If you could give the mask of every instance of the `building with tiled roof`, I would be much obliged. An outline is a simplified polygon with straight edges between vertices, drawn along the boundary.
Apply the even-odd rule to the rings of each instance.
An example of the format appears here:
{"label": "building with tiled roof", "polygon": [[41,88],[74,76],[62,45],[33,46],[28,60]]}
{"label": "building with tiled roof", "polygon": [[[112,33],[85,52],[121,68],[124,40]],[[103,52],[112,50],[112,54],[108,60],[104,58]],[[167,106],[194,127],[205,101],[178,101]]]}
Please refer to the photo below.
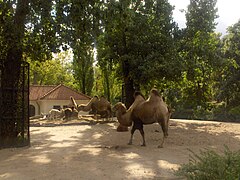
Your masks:
{"label": "building with tiled roof", "polygon": [[84,104],[88,103],[91,98],[91,97],[84,94],[64,85],[60,84],[61,85],[31,85],[30,88],[29,101],[30,99],[30,116],[38,115],[42,114],[40,113],[46,114],[52,109],[59,109],[67,107],[70,103],[70,96],[71,96],[76,100],[77,104]]}

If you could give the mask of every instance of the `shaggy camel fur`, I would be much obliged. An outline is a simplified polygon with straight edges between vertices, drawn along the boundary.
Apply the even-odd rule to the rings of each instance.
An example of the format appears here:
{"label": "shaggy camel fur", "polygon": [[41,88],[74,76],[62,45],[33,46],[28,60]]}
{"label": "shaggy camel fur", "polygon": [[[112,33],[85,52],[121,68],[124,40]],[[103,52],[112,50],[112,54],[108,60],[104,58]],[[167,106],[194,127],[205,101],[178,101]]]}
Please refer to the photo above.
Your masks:
{"label": "shaggy camel fur", "polygon": [[116,104],[112,109],[116,111],[116,115],[118,120],[121,125],[125,126],[129,126],[133,125],[131,132],[131,137],[128,144],[132,144],[133,134],[137,128],[140,132],[142,136],[143,140],[143,146],[146,146],[145,138],[144,134],[143,125],[150,124],[157,122],[161,125],[164,135],[161,145],[158,146],[163,148],[164,138],[168,136],[168,123],[171,115],[171,111],[162,99],[162,97],[161,97],[156,89],[152,89],[150,95],[150,97],[146,101],[140,92],[135,92],[134,97],[134,101],[131,107],[127,110],[124,104],[120,102]]}
{"label": "shaggy camel fur", "polygon": [[73,107],[69,108],[67,108],[63,109],[64,115],[63,119],[66,120],[70,120],[70,118],[74,118],[78,117],[78,111]]}
{"label": "shaggy camel fur", "polygon": [[126,127],[132,126],[131,114],[134,108],[140,103],[145,101],[145,99],[143,95],[139,92],[135,92],[134,97],[135,99],[133,103],[129,108],[128,110],[125,105],[121,102],[116,103],[113,108],[113,112],[114,111],[116,112],[116,116],[118,120],[119,123],[123,126],[128,126]]}
{"label": "shaggy camel fur", "polygon": [[78,110],[76,111],[82,111],[86,112],[91,110],[92,108],[92,103],[96,101],[98,101],[98,97],[96,96],[93,97],[87,104],[83,104],[77,105],[77,104],[74,98],[71,96],[70,99],[72,104],[70,104]]}
{"label": "shaggy camel fur", "polygon": [[56,109],[52,109],[49,111],[48,118],[50,120],[55,120],[55,119],[63,117],[64,112],[61,110]]}
{"label": "shaggy camel fur", "polygon": [[152,124],[156,122],[158,122],[162,129],[164,135],[162,141],[162,143],[157,147],[163,147],[164,140],[168,135],[168,129],[169,121],[171,114],[166,103],[163,100],[159,93],[156,89],[152,89],[149,98],[145,101],[143,101],[136,106],[133,110],[132,115],[131,113],[131,118],[133,122],[133,126],[131,130],[131,136],[130,140],[128,144],[132,144],[133,134],[137,128],[140,132],[142,136],[143,141],[142,146],[146,146],[144,133],[143,126],[144,125]]}
{"label": "shaggy camel fur", "polygon": [[100,114],[102,118],[106,118],[107,119],[111,117],[112,117],[112,111],[110,102],[104,97],[99,97],[101,98],[97,101],[94,101],[91,106],[94,116],[96,117],[97,114]]}
{"label": "shaggy camel fur", "polygon": [[112,117],[112,113],[111,106],[110,102],[106,99],[107,98],[101,97],[99,100],[98,96],[94,96],[87,104],[83,104],[77,105],[77,104],[73,97],[70,97],[72,104],[78,111],[83,111],[87,112],[88,111],[92,111],[92,114],[93,112],[95,119],[97,116],[95,115],[99,114],[102,118],[107,118]]}

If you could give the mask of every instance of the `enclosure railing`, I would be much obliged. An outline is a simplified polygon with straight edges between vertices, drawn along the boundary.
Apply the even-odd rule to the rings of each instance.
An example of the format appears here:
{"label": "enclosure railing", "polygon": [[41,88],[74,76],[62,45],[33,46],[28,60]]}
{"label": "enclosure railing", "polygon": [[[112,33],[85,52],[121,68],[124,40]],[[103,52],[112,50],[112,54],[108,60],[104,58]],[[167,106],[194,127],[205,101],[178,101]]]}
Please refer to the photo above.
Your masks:
{"label": "enclosure railing", "polygon": [[[30,145],[29,119],[29,63],[25,62],[21,62],[19,77],[17,81],[17,85],[14,87],[5,87],[2,82],[3,80],[2,76],[3,74],[4,66],[0,61],[0,148],[17,147],[25,146]],[[11,74],[8,75],[11,76]]]}

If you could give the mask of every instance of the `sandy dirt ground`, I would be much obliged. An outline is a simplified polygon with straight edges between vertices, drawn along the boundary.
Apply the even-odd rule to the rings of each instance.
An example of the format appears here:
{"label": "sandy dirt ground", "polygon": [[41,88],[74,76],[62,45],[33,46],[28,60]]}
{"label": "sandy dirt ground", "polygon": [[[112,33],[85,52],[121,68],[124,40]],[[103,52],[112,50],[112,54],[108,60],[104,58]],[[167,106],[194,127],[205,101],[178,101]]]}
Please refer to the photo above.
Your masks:
{"label": "sandy dirt ground", "polygon": [[170,120],[169,136],[166,140],[163,148],[157,148],[161,141],[163,135],[159,125],[155,124],[144,126],[147,147],[140,146],[142,140],[139,132],[137,130],[134,136],[133,145],[126,145],[130,137],[130,131],[126,132],[117,132],[116,129],[118,125],[117,121],[105,123],[95,123],[95,121],[89,119],[87,120],[75,120],[64,122],[60,120],[55,121],[31,120],[31,146],[29,147],[4,149],[0,150],[0,179],[33,180],[46,180],[50,179],[57,180],[73,180],[77,179],[90,180],[101,179],[105,180],[146,179],[171,179],[182,179],[184,178],[174,176],[174,172],[181,164],[189,162],[190,150],[197,152],[206,148],[215,150],[221,153],[224,151],[224,144],[233,150],[240,150],[240,124],[203,121]]}

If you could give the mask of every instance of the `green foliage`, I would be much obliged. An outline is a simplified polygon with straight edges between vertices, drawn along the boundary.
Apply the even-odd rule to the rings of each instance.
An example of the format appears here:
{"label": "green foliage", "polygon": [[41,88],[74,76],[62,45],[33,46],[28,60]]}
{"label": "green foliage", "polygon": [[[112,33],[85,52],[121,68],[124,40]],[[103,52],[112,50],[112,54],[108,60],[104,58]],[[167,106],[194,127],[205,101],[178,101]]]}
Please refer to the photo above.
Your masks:
{"label": "green foliage", "polygon": [[213,112],[210,110],[213,110],[209,108],[209,109],[202,108],[201,106],[198,106],[197,109],[194,110],[193,119],[209,120],[212,120],[213,118]]}
{"label": "green foliage", "polygon": [[235,106],[237,107],[231,106],[233,107],[227,107],[225,110],[224,108],[225,112],[225,118],[222,120],[226,120],[227,119],[229,121],[235,122],[239,122],[240,120],[240,106]]}
{"label": "green foliage", "polygon": [[55,7],[56,3],[53,1],[47,0],[33,0],[35,1],[30,1],[29,8],[29,12],[26,20],[25,38],[23,44],[25,48],[24,51],[27,56],[34,60],[42,61],[50,59],[52,56],[52,52],[57,53],[55,52],[60,52],[59,48],[62,43],[60,41],[57,35],[57,30],[56,28],[57,24],[56,20]]}
{"label": "green foliage", "polygon": [[114,63],[118,68],[119,66],[118,73],[122,79],[123,83],[127,84],[126,79],[132,79],[137,89],[139,86],[143,88],[155,85],[157,81],[177,80],[181,75],[181,71],[182,63],[177,53],[177,49],[175,36],[177,27],[175,23],[172,20],[172,7],[166,0],[158,1],[150,0],[152,1],[111,1],[112,3],[107,4],[106,9],[107,16],[104,19],[105,30],[98,40],[98,59],[100,66],[101,64]]}
{"label": "green foliage", "polygon": [[214,95],[212,89],[214,85],[215,72],[220,66],[221,59],[219,55],[220,53],[220,35],[214,33],[215,25],[214,21],[217,17],[216,13],[217,11],[215,7],[216,3],[216,0],[207,1],[205,0],[191,0],[186,14],[187,22],[187,27],[183,36],[182,44],[183,48],[181,52],[180,52],[183,59],[185,60],[186,72],[183,77],[185,82],[186,87],[183,87],[184,96],[186,100],[186,104],[195,108],[200,105],[206,108],[207,106],[207,102],[211,101]]}
{"label": "green foliage", "polygon": [[192,155],[191,156],[188,164],[183,164],[175,173],[179,176],[183,176],[188,179],[197,180],[209,179],[220,180],[222,179],[227,180],[235,180],[239,179],[240,175],[240,151],[233,152],[228,148],[226,146],[224,153],[221,155],[212,150],[208,150],[200,151],[200,154],[195,153],[191,151]]}
{"label": "green foliage", "polygon": [[12,25],[13,18],[14,14],[13,12],[13,8],[11,8],[12,3],[6,3],[1,1],[0,4],[0,39],[0,48],[1,50],[0,55],[0,59],[2,60],[7,57],[6,56],[7,50],[10,45],[9,43],[8,37],[10,37],[12,33],[12,31],[7,31]]}
{"label": "green foliage", "polygon": [[229,112],[230,114],[234,115],[238,115],[240,118],[240,106],[236,106],[236,107],[230,109]]}
{"label": "green foliage", "polygon": [[[62,83],[75,88],[89,95],[93,94],[104,95],[110,100],[120,99],[122,89],[128,87],[129,91],[123,91],[127,98],[132,98],[133,89],[141,89],[146,95],[153,86],[160,89],[168,104],[175,108],[178,113],[185,112],[192,118],[217,118],[216,113],[224,112],[224,117],[238,117],[237,105],[240,100],[240,79],[240,55],[239,51],[240,33],[240,21],[228,28],[228,34],[221,40],[219,34],[214,33],[217,15],[216,0],[191,0],[186,13],[187,27],[180,31],[172,17],[173,8],[167,0],[122,0],[100,1],[94,0],[90,1],[84,0],[79,1],[75,0],[41,0],[29,1],[24,9],[17,11],[20,6],[15,6],[27,0],[19,1],[12,0],[8,1],[0,1],[0,61],[9,61],[22,60],[21,50],[23,52],[25,59],[31,59],[31,83],[40,84],[57,84]],[[72,64],[65,63],[64,56],[59,59],[52,60],[52,52],[58,52],[71,48],[74,54]],[[209,109],[209,102],[224,102],[227,106]],[[97,53],[96,59],[93,51],[96,49]],[[92,64],[97,60],[97,68]],[[20,12],[24,14],[15,16]]]}
{"label": "green foliage", "polygon": [[190,0],[190,4],[188,7],[188,9],[186,14],[187,24],[186,22],[187,27],[191,27],[191,28],[187,30],[190,35],[191,36],[195,36],[193,35],[197,32],[210,32],[210,33],[214,32],[216,25],[215,19],[218,18],[216,6],[217,0]]}
{"label": "green foliage", "polygon": [[[59,51],[59,47],[61,43],[57,37],[56,30],[56,15],[54,12],[56,8],[56,2],[54,1],[39,0],[29,1],[20,1],[11,0],[0,2],[1,11],[0,9],[0,45],[1,49],[11,48],[15,47],[19,47],[23,50],[26,55],[32,59],[42,61],[51,58],[51,53],[54,52]],[[21,37],[20,44],[16,43],[19,37]]]}
{"label": "green foliage", "polygon": [[78,86],[78,88],[80,91],[89,95],[91,95],[92,90],[93,86],[94,79],[93,64],[93,52],[90,46],[87,50],[86,47],[87,46],[81,46],[81,45],[77,48],[76,45],[74,51],[73,64],[73,70],[75,79]]}
{"label": "green foliage", "polygon": [[122,83],[118,76],[116,74],[116,67],[112,66],[111,68],[109,65],[107,69],[107,67],[103,68],[97,67],[94,68],[95,74],[95,82],[94,87],[92,92],[94,95],[103,96],[107,97],[110,102],[115,103],[121,101],[121,97]]}
{"label": "green foliage", "polygon": [[94,60],[94,43],[97,37],[99,26],[100,10],[102,2],[95,0],[90,2],[86,0],[77,1],[77,0],[65,0],[61,1],[56,1],[56,21],[60,24],[57,28],[57,32],[66,44],[62,47],[66,48],[68,46],[72,49],[74,54],[73,61],[73,67],[74,77],[79,90],[86,94],[91,95],[93,86],[94,78],[93,64]]}
{"label": "green foliage", "polygon": [[219,78],[219,87],[220,91],[218,95],[219,99],[226,102],[228,107],[230,108],[236,106],[240,100],[240,84],[239,80],[240,76],[240,48],[239,50],[240,44],[240,21],[237,22],[237,23],[232,26],[228,28],[228,34],[224,37],[223,41],[223,45],[222,49],[224,54],[225,62],[225,67],[222,71],[221,74],[221,78]]}
{"label": "green foliage", "polygon": [[53,85],[64,84],[68,86],[73,87],[74,80],[72,70],[71,62],[66,62],[66,60],[70,58],[67,53],[59,53],[55,58],[51,60],[47,60],[43,62],[35,61],[30,61],[29,59],[30,67],[30,84],[47,85]]}

